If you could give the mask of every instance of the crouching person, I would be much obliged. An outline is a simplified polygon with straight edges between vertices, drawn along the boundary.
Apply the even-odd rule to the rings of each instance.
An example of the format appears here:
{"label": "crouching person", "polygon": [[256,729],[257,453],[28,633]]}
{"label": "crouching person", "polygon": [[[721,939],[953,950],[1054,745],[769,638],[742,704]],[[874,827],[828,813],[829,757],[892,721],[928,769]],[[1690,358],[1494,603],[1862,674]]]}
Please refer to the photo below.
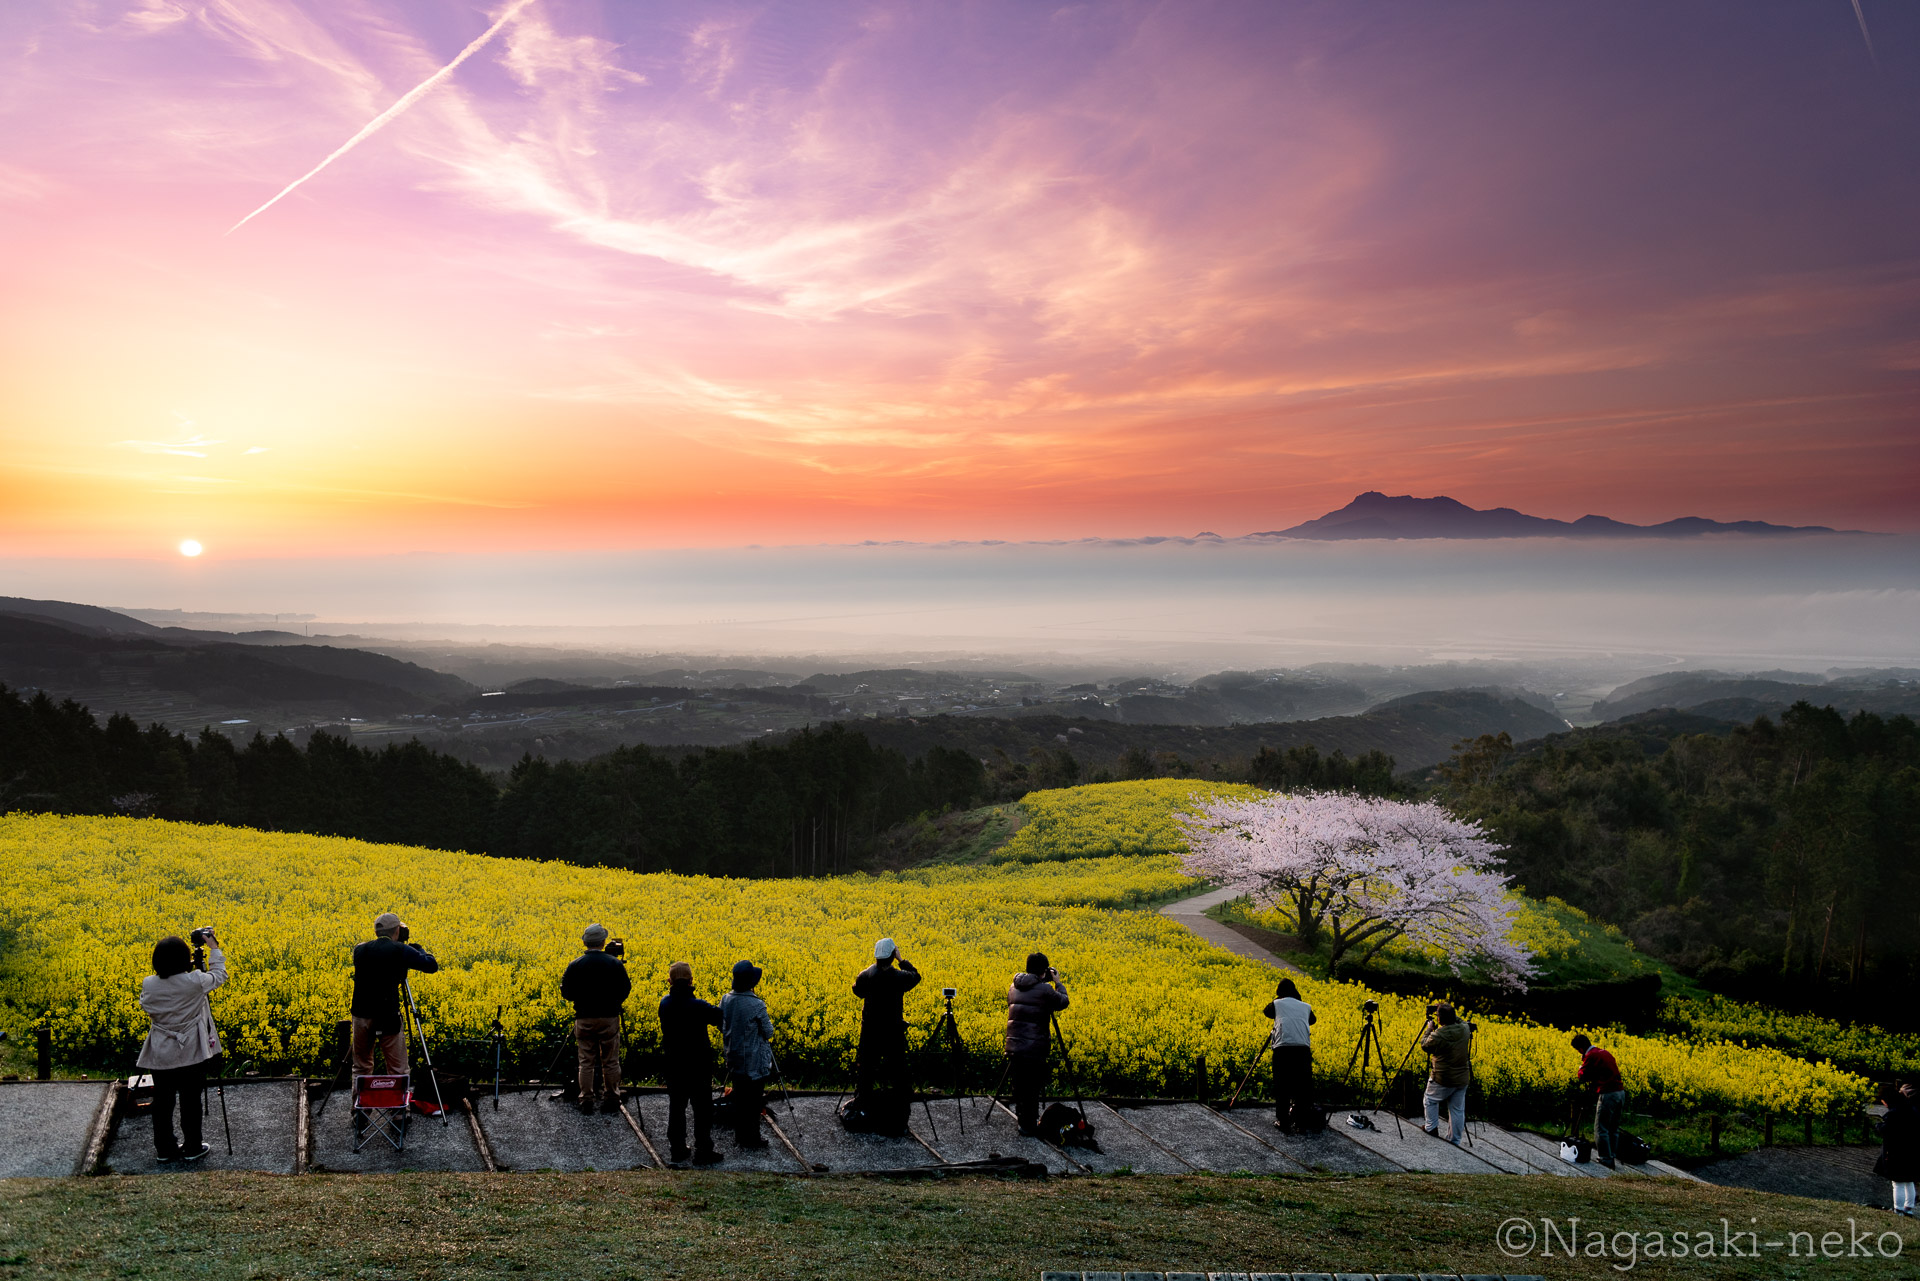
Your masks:
{"label": "crouching person", "polygon": [[773,1075],[772,1026],[766,1003],[753,992],[764,972],[747,960],[740,960],[732,969],[732,991],[721,999],[720,1012],[728,1073],[732,1090],[728,1103],[737,1146],[745,1150],[764,1149],[770,1145],[760,1135],[759,1121],[764,1104],[765,1084]]}
{"label": "crouching person", "polygon": [[1021,1134],[1031,1136],[1037,1132],[1040,1100],[1048,1075],[1053,1013],[1068,1007],[1069,999],[1063,983],[1043,952],[1030,953],[1025,970],[1015,975],[1008,991],[1008,1017],[1004,1041],[1016,1117]]}
{"label": "crouching person", "polygon": [[610,932],[603,925],[591,924],[582,933],[583,954],[565,968],[561,986],[562,997],[574,1005],[578,1067],[579,1111],[589,1115],[595,1110],[596,1076],[599,1082],[600,1110],[607,1113],[619,1112],[621,1093],[620,1052],[620,1015],[632,987],[624,963],[605,951]]}
{"label": "crouching person", "polygon": [[[689,962],[674,962],[669,969],[670,989],[659,1005],[669,1109],[667,1130],[672,1162],[691,1160],[697,1165],[713,1165],[722,1159],[712,1146],[712,1051],[707,1028],[721,1026],[721,1010],[694,995],[693,973]],[[686,1112],[692,1107],[694,1148],[687,1148]]]}
{"label": "crouching person", "polygon": [[[211,1150],[202,1140],[201,1096],[211,1064],[223,1051],[210,1008],[209,994],[227,980],[224,954],[211,928],[204,935],[209,958],[206,971],[194,970],[189,944],[175,935],[161,939],[152,950],[153,974],[142,979],[139,1001],[152,1023],[136,1063],[155,1080],[151,1122],[157,1159],[199,1161]],[[177,1099],[183,1143],[173,1133],[173,1116]]]}

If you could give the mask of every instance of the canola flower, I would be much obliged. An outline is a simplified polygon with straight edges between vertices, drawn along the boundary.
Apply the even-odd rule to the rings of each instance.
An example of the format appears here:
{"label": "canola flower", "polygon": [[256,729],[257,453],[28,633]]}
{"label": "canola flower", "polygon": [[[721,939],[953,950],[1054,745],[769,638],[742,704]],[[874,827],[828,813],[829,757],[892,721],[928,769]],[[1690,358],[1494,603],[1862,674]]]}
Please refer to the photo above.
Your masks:
{"label": "canola flower", "polygon": [[1215,799],[1248,800],[1271,796],[1267,790],[1244,784],[1217,783],[1188,779],[1149,779],[1032,791],[1020,801],[1030,820],[992,856],[996,862],[1036,862],[1119,855],[1186,854],[1189,839],[1179,820],[1201,804]]}
{"label": "canola flower", "polygon": [[[701,993],[715,995],[737,958],[762,964],[783,1066],[794,1081],[842,1082],[849,1075],[860,1015],[849,986],[880,935],[893,935],[929,979],[907,999],[907,1017],[924,1035],[939,1013],[941,985],[960,988],[955,1015],[972,1055],[972,1088],[986,1088],[998,1073],[1006,985],[1030,949],[1042,948],[1066,974],[1074,1000],[1063,1022],[1086,1087],[1140,1094],[1191,1086],[1195,1057],[1204,1055],[1217,1088],[1263,1040],[1274,971],[1211,946],[1157,913],[1124,909],[1187,885],[1170,858],[1114,858],[1026,867],[952,868],[825,880],[748,881],[653,875],[154,820],[10,815],[0,819],[0,1022],[16,1035],[45,1016],[62,1060],[76,1066],[124,1068],[147,1027],[135,997],[156,938],[204,924],[218,925],[234,978],[213,999],[230,1056],[268,1069],[311,1068],[324,1061],[349,999],[351,946],[369,936],[377,913],[397,909],[444,967],[415,986],[437,1047],[479,1042],[499,1005],[513,1055],[540,1059],[570,1018],[557,987],[584,924],[597,920],[625,938],[636,992],[625,1023],[626,1050],[643,1058],[658,1046],[651,1005],[673,960],[692,961]],[[1816,1111],[1865,1101],[1865,1079],[1770,1049],[1597,1033],[1617,1053],[1637,1107]],[[1489,1103],[1509,1111],[1558,1109],[1575,1062],[1562,1030],[1482,1018],[1475,1064]],[[1421,998],[1370,993],[1358,984],[1303,979],[1302,992],[1316,1008],[1317,1074],[1337,1081],[1361,1026],[1360,1001],[1375,997],[1390,1050],[1398,1054],[1423,1019]]]}

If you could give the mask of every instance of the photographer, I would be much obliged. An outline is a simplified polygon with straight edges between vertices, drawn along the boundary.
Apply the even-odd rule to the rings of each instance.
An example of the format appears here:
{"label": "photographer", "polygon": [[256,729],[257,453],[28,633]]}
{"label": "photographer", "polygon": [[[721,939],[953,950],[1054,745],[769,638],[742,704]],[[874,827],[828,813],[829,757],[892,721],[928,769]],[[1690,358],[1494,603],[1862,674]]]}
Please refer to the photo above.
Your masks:
{"label": "photographer", "polygon": [[1428,1024],[1420,1039],[1421,1048],[1430,1055],[1430,1078],[1424,1097],[1425,1120],[1422,1128],[1429,1135],[1439,1136],[1439,1116],[1443,1106],[1449,1113],[1448,1141],[1458,1147],[1465,1133],[1466,1096],[1471,1079],[1471,1025],[1460,1021],[1451,1003],[1441,1001],[1428,1006]]}
{"label": "photographer", "polygon": [[573,1004],[578,1066],[579,1110],[584,1115],[595,1111],[596,1074],[600,1083],[600,1111],[607,1113],[619,1112],[621,1095],[620,1050],[620,1014],[632,987],[623,961],[606,950],[610,931],[598,923],[589,925],[582,933],[583,954],[568,965],[561,980],[561,997]]}
{"label": "photographer", "polygon": [[[681,1162],[691,1157],[695,1165],[712,1165],[722,1160],[712,1147],[712,1054],[707,1028],[721,1026],[720,1008],[694,996],[692,968],[688,962],[674,962],[669,969],[670,989],[659,1005],[669,1110],[668,1135],[672,1161]],[[686,1141],[686,1112],[690,1105],[693,1113],[694,1149],[689,1153]]]}
{"label": "photographer", "polygon": [[874,947],[875,962],[856,977],[852,991],[863,1003],[861,1035],[857,1052],[858,1069],[853,1113],[878,1132],[900,1138],[907,1133],[911,1102],[906,1075],[907,1043],[903,1004],[904,995],[920,983],[921,975],[890,938],[881,938]]}
{"label": "photographer", "polygon": [[1021,1134],[1031,1136],[1037,1132],[1040,1097],[1047,1078],[1053,1013],[1068,1007],[1069,999],[1060,977],[1043,952],[1030,953],[1025,971],[1015,975],[1008,992],[1008,1015],[1005,1039],[1016,1116]]}
{"label": "photographer", "polygon": [[398,988],[410,970],[430,974],[438,971],[438,963],[422,946],[409,942],[410,930],[395,913],[381,914],[374,923],[375,939],[357,945],[352,952],[354,980],[351,1014],[351,1056],[356,1075],[372,1074],[374,1063],[374,1044],[377,1039],[388,1073],[397,1075],[408,1072],[408,1047]]}
{"label": "photographer", "polygon": [[1311,1108],[1312,1074],[1311,1025],[1318,1020],[1311,1007],[1301,999],[1296,984],[1290,979],[1282,979],[1277,986],[1275,999],[1262,1010],[1274,1023],[1272,1042],[1276,1117],[1274,1125],[1284,1132],[1292,1132],[1307,1109]]}
{"label": "photographer", "polygon": [[773,1030],[766,1003],[753,992],[764,972],[743,958],[732,969],[732,990],[720,1002],[721,1023],[729,1077],[733,1087],[728,1102],[737,1147],[747,1150],[763,1149],[770,1145],[760,1136],[759,1121],[763,1106],[765,1083],[773,1074],[772,1038]]}
{"label": "photographer", "polygon": [[1592,1089],[1595,1097],[1594,1141],[1596,1159],[1609,1169],[1615,1168],[1619,1142],[1619,1132],[1626,1095],[1616,1060],[1609,1051],[1594,1046],[1585,1034],[1576,1034],[1569,1043],[1583,1057],[1576,1078],[1578,1084]]}
{"label": "photographer", "polygon": [[[177,936],[162,938],[152,952],[153,974],[142,979],[139,1001],[152,1024],[137,1059],[137,1065],[152,1075],[155,1087],[151,1118],[157,1159],[199,1161],[211,1150],[202,1140],[201,1097],[211,1063],[223,1052],[210,1007],[209,994],[224,983],[227,976],[223,951],[211,926],[193,932],[195,945],[209,948],[208,967],[204,972],[194,969],[189,944]],[[184,1146],[173,1135],[173,1115],[177,1098]]]}

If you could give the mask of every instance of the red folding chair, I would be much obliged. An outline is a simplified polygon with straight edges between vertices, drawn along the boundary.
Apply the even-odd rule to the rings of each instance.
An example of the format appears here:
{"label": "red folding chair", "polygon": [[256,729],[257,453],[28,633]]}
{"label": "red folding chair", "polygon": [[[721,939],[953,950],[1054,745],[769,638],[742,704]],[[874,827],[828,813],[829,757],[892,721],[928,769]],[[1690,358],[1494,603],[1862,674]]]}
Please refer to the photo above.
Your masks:
{"label": "red folding chair", "polygon": [[386,1140],[397,1152],[404,1149],[413,1098],[409,1072],[396,1075],[354,1075],[352,1085],[352,1113],[355,1138],[352,1150],[357,1153],[376,1136]]}

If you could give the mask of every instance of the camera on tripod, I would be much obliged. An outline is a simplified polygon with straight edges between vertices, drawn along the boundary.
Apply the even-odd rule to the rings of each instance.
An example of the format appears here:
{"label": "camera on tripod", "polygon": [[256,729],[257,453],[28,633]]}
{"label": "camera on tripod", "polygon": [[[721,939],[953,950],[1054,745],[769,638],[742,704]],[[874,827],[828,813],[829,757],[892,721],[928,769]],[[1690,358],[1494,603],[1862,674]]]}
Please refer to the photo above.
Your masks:
{"label": "camera on tripod", "polygon": [[189,937],[190,945],[196,949],[204,948],[214,936],[214,927],[209,925],[191,929]]}
{"label": "camera on tripod", "polygon": [[957,994],[957,989],[953,987],[943,987],[942,994],[945,1000],[950,1004],[955,998]]}
{"label": "camera on tripod", "polygon": [[1379,1003],[1376,999],[1369,998],[1363,1002],[1361,1008],[1364,1014],[1370,1019],[1379,1011]]}
{"label": "camera on tripod", "polygon": [[617,960],[623,960],[625,953],[624,939],[619,937],[608,938],[603,950],[606,955]]}

